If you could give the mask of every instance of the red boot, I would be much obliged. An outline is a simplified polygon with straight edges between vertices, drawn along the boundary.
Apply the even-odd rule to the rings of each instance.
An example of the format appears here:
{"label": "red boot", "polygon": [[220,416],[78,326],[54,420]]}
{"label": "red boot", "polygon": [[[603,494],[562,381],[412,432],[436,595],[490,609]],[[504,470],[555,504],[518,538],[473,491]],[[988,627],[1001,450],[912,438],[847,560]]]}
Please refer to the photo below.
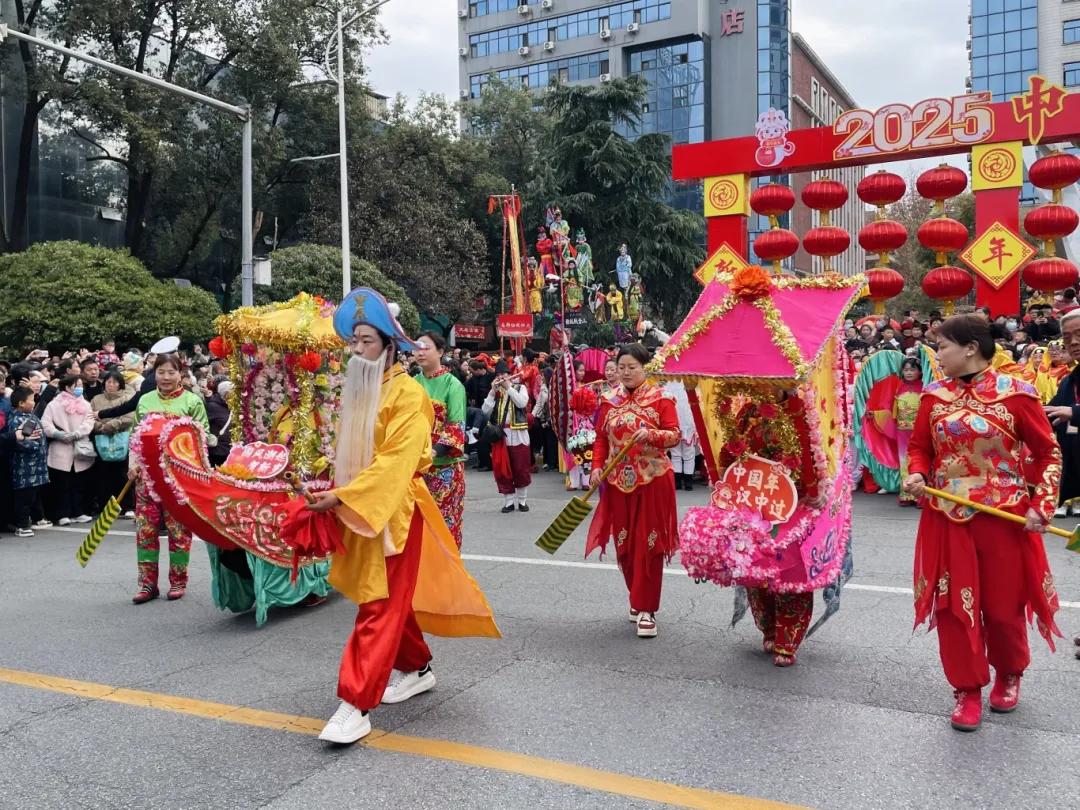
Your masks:
{"label": "red boot", "polygon": [[968,691],[962,690],[954,690],[956,703],[951,716],[951,722],[954,729],[968,732],[975,731],[981,723],[982,709],[981,689]]}
{"label": "red boot", "polygon": [[989,700],[991,710],[996,713],[1009,713],[1015,710],[1018,704],[1021,675],[1003,675],[997,672]]}

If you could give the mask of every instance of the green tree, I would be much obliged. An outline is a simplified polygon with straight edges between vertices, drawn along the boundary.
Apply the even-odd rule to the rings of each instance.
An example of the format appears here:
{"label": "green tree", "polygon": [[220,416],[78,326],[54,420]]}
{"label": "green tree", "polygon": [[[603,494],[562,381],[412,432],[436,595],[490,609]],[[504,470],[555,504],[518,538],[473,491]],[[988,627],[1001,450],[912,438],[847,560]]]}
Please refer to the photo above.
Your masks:
{"label": "green tree", "polygon": [[646,304],[656,308],[665,326],[677,325],[696,299],[701,289],[691,275],[704,259],[705,220],[695,212],[674,209],[663,200],[671,191],[671,141],[666,135],[636,135],[648,84],[643,77],[633,76],[598,87],[555,85],[544,95],[544,109],[554,121],[546,146],[544,162],[548,170],[534,191],[547,203],[559,204],[574,231],[583,227],[593,248],[594,265],[601,276],[612,276],[619,245],[626,242],[646,291]]}
{"label": "green tree", "polygon": [[63,350],[97,346],[105,339],[114,339],[122,346],[147,346],[164,336],[176,334],[184,341],[204,340],[213,334],[213,321],[221,312],[213,296],[197,287],[184,289],[155,279],[148,270],[125,250],[116,250],[63,241],[34,245],[24,252],[0,256],[0,300],[7,302],[0,310],[0,344],[26,350],[37,347]]}
{"label": "green tree", "polygon": [[[275,251],[271,254],[272,268],[272,284],[268,286],[256,285],[254,289],[255,304],[259,305],[289,300],[302,291],[334,301],[340,301],[342,288],[341,248],[308,243]],[[399,320],[403,328],[412,336],[420,330],[420,316],[415,306],[401,287],[389,279],[374,265],[353,254],[351,262],[352,288],[366,286],[376,289],[390,301],[398,303],[401,308]],[[238,278],[233,285],[240,285]]]}

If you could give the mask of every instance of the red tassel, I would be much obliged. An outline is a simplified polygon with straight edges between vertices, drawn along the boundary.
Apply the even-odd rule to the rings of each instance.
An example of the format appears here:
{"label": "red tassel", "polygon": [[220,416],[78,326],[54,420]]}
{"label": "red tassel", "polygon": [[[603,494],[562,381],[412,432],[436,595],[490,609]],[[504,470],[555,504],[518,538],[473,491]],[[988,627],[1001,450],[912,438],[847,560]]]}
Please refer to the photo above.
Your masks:
{"label": "red tassel", "polygon": [[345,552],[340,528],[333,514],[315,512],[307,508],[307,502],[300,496],[275,507],[273,511],[284,516],[280,530],[280,538],[293,552],[293,570],[291,582],[296,583],[298,571],[302,559],[310,560],[324,558],[336,552]]}

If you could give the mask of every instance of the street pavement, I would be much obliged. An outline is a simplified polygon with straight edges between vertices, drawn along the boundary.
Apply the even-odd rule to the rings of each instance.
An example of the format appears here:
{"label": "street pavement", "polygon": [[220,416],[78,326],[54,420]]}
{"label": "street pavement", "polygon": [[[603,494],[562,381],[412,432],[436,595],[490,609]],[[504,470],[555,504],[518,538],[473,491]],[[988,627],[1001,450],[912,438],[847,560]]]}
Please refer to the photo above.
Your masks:
{"label": "street pavement", "polygon": [[[1074,659],[1072,637],[1080,628],[1080,560],[1056,537],[1045,543],[1065,606],[1057,617],[1065,638],[1054,655],[1032,630],[1033,659],[1015,714],[987,715],[979,732],[964,735],[949,728],[952,694],[939,669],[936,635],[912,629],[911,567],[918,511],[898,507],[893,497],[855,495],[854,574],[837,615],[804,646],[794,668],[775,669],[749,619],[731,628],[731,591],[692,583],[675,561],[666,580],[657,639],[639,640],[627,618],[627,593],[611,558],[583,563],[584,529],[577,532],[553,558],[532,545],[569,497],[556,473],[538,474],[530,491],[531,513],[503,515],[491,475],[469,471],[465,523],[465,562],[489,598],[504,639],[430,639],[438,684],[432,692],[371,713],[374,727],[387,734],[364,746],[328,747],[311,735],[335,711],[335,674],[356,608],[338,595],[319,608],[279,610],[258,630],[251,615],[221,614],[211,603],[206,555],[195,542],[190,590],[181,602],[133,606],[135,555],[132,522],[120,520],[84,571],[73,558],[83,531],[43,531],[30,540],[0,535],[0,809],[5,810],[100,808],[320,810],[324,808],[481,808],[488,809],[703,807],[757,810],[785,805],[818,808],[1074,808],[1080,806],[1080,661]],[[253,711],[226,716],[206,703],[298,716],[290,726]],[[678,494],[682,509],[707,502],[706,490]]]}

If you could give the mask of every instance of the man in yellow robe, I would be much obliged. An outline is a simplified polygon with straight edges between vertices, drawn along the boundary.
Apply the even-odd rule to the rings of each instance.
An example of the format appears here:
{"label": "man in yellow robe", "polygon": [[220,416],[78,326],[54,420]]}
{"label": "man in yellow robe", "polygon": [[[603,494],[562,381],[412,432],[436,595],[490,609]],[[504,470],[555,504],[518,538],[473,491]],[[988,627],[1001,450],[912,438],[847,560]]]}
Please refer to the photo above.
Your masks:
{"label": "man in yellow robe", "polygon": [[376,291],[361,287],[347,297],[335,314],[335,329],[351,343],[352,353],[342,397],[335,471],[336,489],[316,495],[313,511],[334,511],[341,525],[346,552],[332,557],[329,583],[360,606],[340,667],[338,693],[342,703],[319,737],[333,743],[353,743],[371,732],[368,712],[380,703],[398,703],[431,689],[436,684],[423,632],[452,637],[500,637],[485,596],[463,566],[458,549],[421,475],[431,466],[434,409],[425,391],[396,362],[396,351],[415,349],[397,322],[392,307]]}

